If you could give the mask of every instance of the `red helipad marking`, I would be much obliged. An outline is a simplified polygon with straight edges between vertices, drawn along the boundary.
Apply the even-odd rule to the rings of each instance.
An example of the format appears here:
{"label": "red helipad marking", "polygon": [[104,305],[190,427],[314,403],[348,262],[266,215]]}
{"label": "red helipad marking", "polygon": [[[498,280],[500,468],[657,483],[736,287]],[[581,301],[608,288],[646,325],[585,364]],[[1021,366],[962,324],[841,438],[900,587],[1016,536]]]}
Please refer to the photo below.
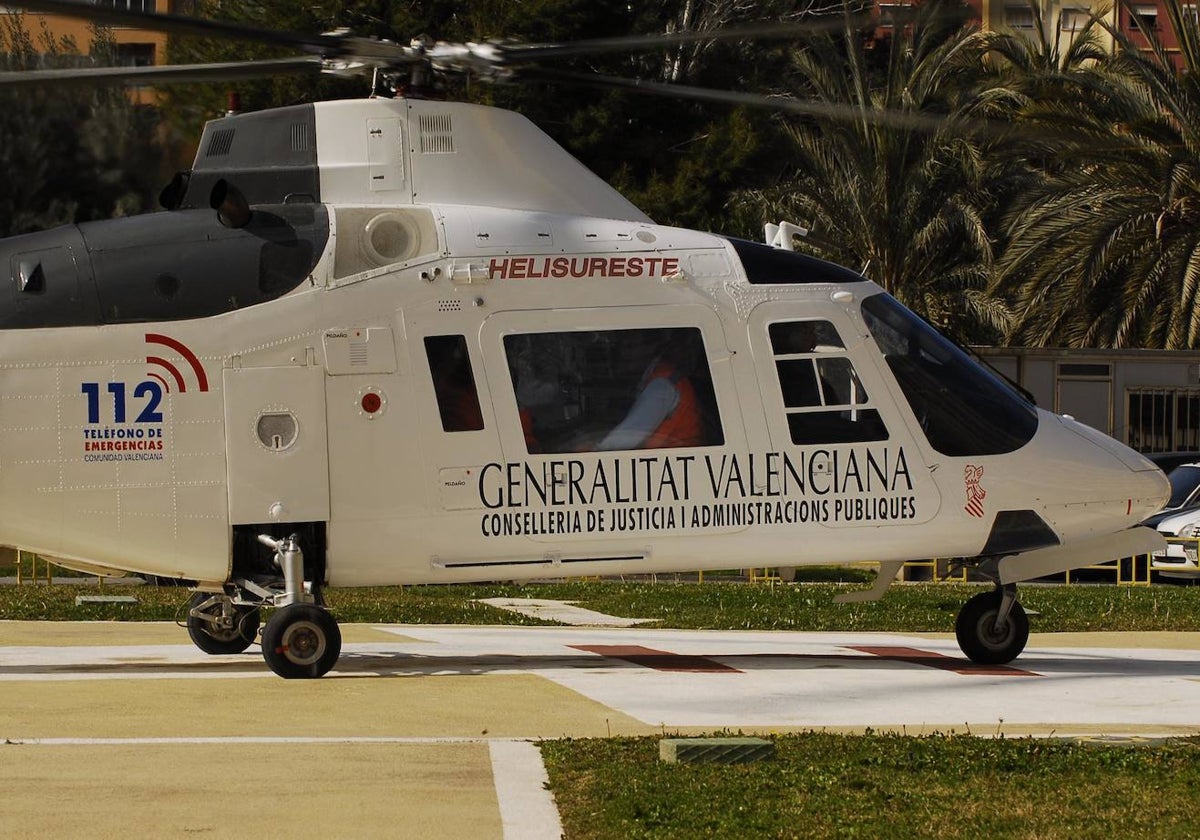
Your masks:
{"label": "red helipad marking", "polygon": [[1037,673],[1005,665],[982,665],[946,656],[939,653],[904,647],[862,646],[848,646],[849,649],[891,660],[931,667],[966,675],[1031,676],[1040,676]]}
{"label": "red helipad marking", "polygon": [[[743,671],[702,656],[684,655],[633,645],[570,645],[574,649],[628,662],[659,671],[697,673],[744,673]],[[898,646],[846,646],[845,649],[867,654],[883,660],[930,667],[965,675],[990,676],[1041,676],[1037,673],[1006,665],[982,665],[930,651]],[[814,661],[825,660],[862,661],[861,657],[840,654],[801,654],[797,655],[782,655],[782,658]],[[750,655],[756,659],[768,659],[781,658],[779,654]]]}
{"label": "red helipad marking", "polygon": [[701,656],[683,655],[657,650],[635,645],[571,645],[572,649],[598,654],[605,657],[618,659],[660,671],[698,673],[742,673],[740,670]]}

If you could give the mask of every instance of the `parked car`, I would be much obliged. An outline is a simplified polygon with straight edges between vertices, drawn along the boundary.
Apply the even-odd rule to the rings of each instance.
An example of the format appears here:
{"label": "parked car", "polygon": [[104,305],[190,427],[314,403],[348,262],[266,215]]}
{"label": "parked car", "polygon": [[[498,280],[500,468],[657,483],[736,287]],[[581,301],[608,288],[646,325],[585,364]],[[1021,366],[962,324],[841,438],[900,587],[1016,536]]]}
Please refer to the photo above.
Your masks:
{"label": "parked car", "polygon": [[1171,486],[1171,495],[1163,509],[1145,520],[1143,524],[1156,528],[1160,522],[1182,511],[1200,507],[1200,461],[1177,466],[1168,472],[1167,477]]}
{"label": "parked car", "polygon": [[1165,473],[1169,474],[1178,466],[1200,463],[1200,452],[1183,452],[1176,451],[1164,453],[1147,453],[1146,457],[1154,463]]}
{"label": "parked car", "polygon": [[1200,580],[1200,563],[1198,563],[1198,548],[1200,548],[1200,508],[1194,507],[1166,515],[1155,526],[1159,533],[1169,540],[1166,551],[1153,554],[1151,560],[1151,570],[1166,578]]}

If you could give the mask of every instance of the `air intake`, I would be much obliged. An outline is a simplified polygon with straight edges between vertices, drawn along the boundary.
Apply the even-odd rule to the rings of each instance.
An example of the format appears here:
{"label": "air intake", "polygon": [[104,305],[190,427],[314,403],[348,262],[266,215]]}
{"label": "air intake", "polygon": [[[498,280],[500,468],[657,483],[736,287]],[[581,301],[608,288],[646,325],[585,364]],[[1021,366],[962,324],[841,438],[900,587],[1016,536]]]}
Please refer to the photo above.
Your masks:
{"label": "air intake", "polygon": [[293,123],[290,128],[291,148],[292,152],[306,152],[311,149],[310,142],[310,128],[308,123]]}
{"label": "air intake", "polygon": [[419,119],[420,151],[424,154],[451,154],[455,151],[452,123],[450,114],[420,114]]}
{"label": "air intake", "polygon": [[222,129],[214,132],[207,147],[206,154],[207,157],[221,156],[228,155],[231,150],[235,133],[235,129]]}

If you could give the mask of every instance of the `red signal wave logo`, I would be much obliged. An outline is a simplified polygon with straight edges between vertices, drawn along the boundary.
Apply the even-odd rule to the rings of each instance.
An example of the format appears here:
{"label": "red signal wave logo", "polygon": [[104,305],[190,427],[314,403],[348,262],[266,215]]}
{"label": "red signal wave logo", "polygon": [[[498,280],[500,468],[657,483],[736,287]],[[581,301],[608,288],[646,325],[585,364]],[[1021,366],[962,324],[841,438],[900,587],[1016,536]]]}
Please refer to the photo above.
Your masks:
{"label": "red signal wave logo", "polygon": [[[208,380],[203,366],[194,352],[180,341],[162,334],[150,333],[145,335],[146,345],[158,345],[174,351],[190,366],[196,380],[199,392],[207,392],[209,388]],[[174,383],[178,392],[183,393],[187,391],[187,382],[180,370],[172,361],[157,355],[148,354],[146,360],[148,365],[161,368]],[[157,380],[163,387],[166,393],[172,392],[170,383],[164,375],[151,369],[147,375]]]}

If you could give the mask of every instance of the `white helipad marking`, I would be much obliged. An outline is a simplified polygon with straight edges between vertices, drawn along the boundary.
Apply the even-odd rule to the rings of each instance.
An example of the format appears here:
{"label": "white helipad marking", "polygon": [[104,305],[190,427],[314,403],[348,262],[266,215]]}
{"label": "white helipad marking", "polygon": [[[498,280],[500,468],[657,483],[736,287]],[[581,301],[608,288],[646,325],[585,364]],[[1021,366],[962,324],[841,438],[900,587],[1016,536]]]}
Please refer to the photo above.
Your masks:
{"label": "white helipad marking", "polygon": [[576,606],[574,602],[542,599],[490,598],[480,599],[481,603],[536,618],[555,621],[574,626],[627,627],[658,621],[658,619],[632,618],[613,616]]}
{"label": "white helipad marking", "polygon": [[[997,723],[1089,726],[1100,732],[1126,731],[1128,727],[1200,733],[1200,650],[1051,647],[1030,648],[1015,664],[1033,676],[940,670],[915,657],[879,655],[853,648],[905,648],[949,658],[934,661],[966,664],[953,640],[895,634],[690,631],[651,629],[437,627],[409,625],[377,628],[395,634],[394,641],[347,644],[331,678],[377,674],[454,675],[527,673],[541,676],[649,725],[711,727],[907,726],[912,731],[971,725],[977,732],[996,728]],[[0,681],[250,677],[275,680],[255,647],[237,656],[207,656],[187,644],[126,647],[0,647]],[[673,655],[686,667],[688,658],[725,667],[701,672],[671,670]],[[650,657],[603,655],[580,648],[647,651]]]}
{"label": "white helipad marking", "polygon": [[547,788],[548,776],[538,747],[530,741],[491,741],[489,748],[504,837],[508,840],[560,840],[563,832],[559,815],[553,796]]}
{"label": "white helipad marking", "polygon": [[[531,671],[650,725],[724,727],[908,725],[934,727],[1023,722],[1056,725],[1157,725],[1195,730],[1200,720],[1200,689],[1188,679],[1200,675],[1200,652],[1190,650],[1049,648],[1027,651],[1015,664],[1038,675],[1028,677],[961,674],[852,651],[852,646],[913,647],[964,661],[955,641],[888,634],[732,632],[661,630],[583,630],[572,628],[430,628],[409,626],[401,632],[429,643],[427,668],[452,673],[518,670]],[[636,645],[677,654],[703,657],[736,669],[741,673],[683,673],[667,671],[571,650],[574,645]]]}

